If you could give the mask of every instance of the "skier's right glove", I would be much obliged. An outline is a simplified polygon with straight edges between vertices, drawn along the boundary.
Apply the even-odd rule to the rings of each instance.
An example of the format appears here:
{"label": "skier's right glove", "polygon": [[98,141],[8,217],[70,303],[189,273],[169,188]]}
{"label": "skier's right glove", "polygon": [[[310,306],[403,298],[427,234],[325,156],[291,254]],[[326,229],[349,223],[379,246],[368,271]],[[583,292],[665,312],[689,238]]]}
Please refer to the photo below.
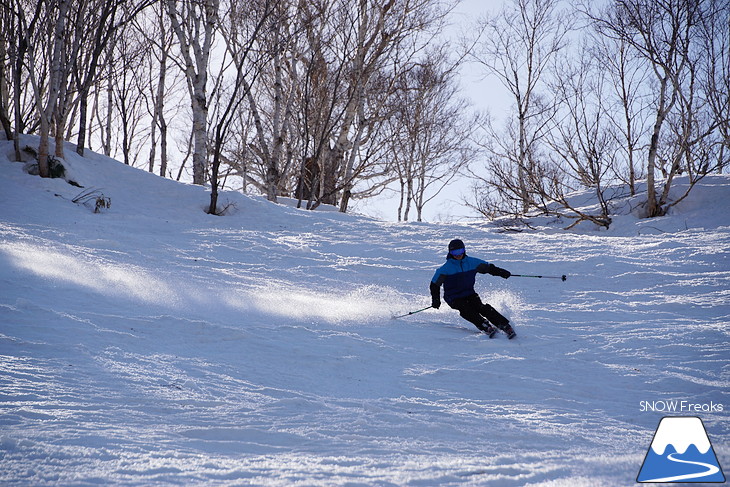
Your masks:
{"label": "skier's right glove", "polygon": [[432,300],[432,308],[439,309],[441,304],[440,295],[440,286],[433,282],[431,282],[429,287]]}

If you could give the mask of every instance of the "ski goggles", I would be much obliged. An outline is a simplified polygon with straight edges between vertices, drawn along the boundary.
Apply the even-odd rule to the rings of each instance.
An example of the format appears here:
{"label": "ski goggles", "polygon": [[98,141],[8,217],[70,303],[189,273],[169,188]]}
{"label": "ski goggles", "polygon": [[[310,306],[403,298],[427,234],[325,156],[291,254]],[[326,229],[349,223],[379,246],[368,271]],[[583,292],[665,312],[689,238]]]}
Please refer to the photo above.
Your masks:
{"label": "ski goggles", "polygon": [[465,252],[465,248],[460,248],[452,250],[449,253],[453,256],[459,256],[464,254]]}

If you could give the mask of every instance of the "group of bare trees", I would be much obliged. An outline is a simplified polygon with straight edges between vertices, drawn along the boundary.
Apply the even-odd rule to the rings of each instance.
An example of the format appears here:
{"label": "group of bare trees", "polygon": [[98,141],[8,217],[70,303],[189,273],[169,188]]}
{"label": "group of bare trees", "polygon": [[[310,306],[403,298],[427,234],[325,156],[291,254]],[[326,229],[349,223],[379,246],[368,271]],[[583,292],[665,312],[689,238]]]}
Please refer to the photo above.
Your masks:
{"label": "group of bare trees", "polygon": [[[165,176],[211,186],[210,213],[220,213],[219,188],[234,188],[263,194],[273,201],[285,195],[310,208],[329,203],[346,212],[352,198],[374,196],[388,187],[400,192],[399,219],[422,218],[423,207],[471,165],[477,196],[473,205],[485,215],[523,215],[538,209],[609,226],[614,183],[623,181],[631,194],[646,193],[645,216],[661,215],[682,198],[669,197],[674,178],[686,174],[691,186],[708,173],[728,167],[730,144],[730,6],[722,0],[613,0],[576,6],[555,0],[506,0],[501,11],[482,23],[479,38],[458,54],[442,35],[452,0],[7,0],[0,0],[0,122],[7,138],[15,141],[16,159],[21,160],[19,133],[39,134],[39,174],[49,176],[49,157],[63,158],[64,142],[74,141],[79,155],[88,147]],[[464,59],[470,59],[505,86],[513,106],[507,120],[483,122],[459,96],[459,69]],[[567,194],[581,188],[594,189],[599,210],[576,208]]]}
{"label": "group of bare trees", "polygon": [[[411,189],[403,197],[421,213],[424,203],[445,184],[437,183],[452,167],[466,163],[470,153],[454,120],[462,116],[454,79],[455,62],[447,54],[439,37],[451,5],[443,0],[122,0],[0,0],[0,117],[7,139],[14,139],[20,160],[19,133],[40,134],[38,157],[41,176],[48,176],[49,141],[55,140],[55,157],[63,159],[64,141],[74,141],[80,155],[86,146],[166,177],[189,177],[193,183],[211,185],[210,213],[220,212],[218,197],[220,187],[252,190],[275,202],[281,196],[295,197],[310,209],[328,203],[346,211],[352,198],[374,195],[396,180]],[[417,141],[415,149],[404,142],[403,133]]]}
{"label": "group of bare trees", "polygon": [[3,69],[0,78],[0,119],[7,137],[15,140],[16,157],[20,158],[17,134],[21,132],[38,132],[40,139],[38,151],[40,176],[48,177],[49,141],[52,135],[56,141],[56,156],[63,157],[61,141],[71,137],[67,129],[73,117],[78,138],[77,150],[83,155],[87,126],[88,104],[91,90],[98,77],[103,54],[114,33],[115,25],[134,15],[136,6],[121,7],[112,2],[72,2],[65,0],[27,4],[12,0],[2,4],[0,19],[3,35],[0,41],[0,53]]}
{"label": "group of bare trees", "polygon": [[[644,216],[659,216],[684,198],[695,183],[711,171],[723,171],[730,163],[730,3],[718,0],[612,0],[569,7],[555,0],[509,0],[500,14],[483,24],[482,37],[472,56],[489,73],[500,80],[512,98],[512,111],[504,125],[488,123],[485,146],[488,171],[480,176],[475,206],[486,215],[510,214],[519,216],[534,210],[559,213],[579,221],[589,220],[606,227],[611,223],[611,199],[616,196],[614,183],[624,182],[630,194],[645,193]],[[567,194],[582,187],[594,190],[599,206],[597,212],[575,207]],[[689,189],[670,199],[673,180],[679,173],[688,176]]]}

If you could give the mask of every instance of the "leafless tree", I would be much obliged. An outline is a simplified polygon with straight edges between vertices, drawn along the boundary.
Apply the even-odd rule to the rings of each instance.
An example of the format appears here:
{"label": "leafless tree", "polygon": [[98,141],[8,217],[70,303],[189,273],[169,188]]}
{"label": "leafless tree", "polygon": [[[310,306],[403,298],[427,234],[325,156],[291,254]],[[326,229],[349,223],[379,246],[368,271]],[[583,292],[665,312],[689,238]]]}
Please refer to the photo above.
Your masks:
{"label": "leafless tree", "polygon": [[288,0],[275,3],[272,13],[266,17],[266,27],[257,40],[258,48],[267,55],[268,64],[263,68],[269,81],[260,84],[261,89],[253,91],[249,80],[244,77],[242,81],[250,112],[255,126],[256,136],[249,148],[259,161],[260,179],[261,188],[270,201],[276,201],[281,192],[283,183],[291,163],[291,157],[287,155],[291,143],[292,123],[292,109],[297,81],[298,50],[295,46],[299,38],[302,9],[298,2]]}
{"label": "leafless tree", "polygon": [[163,177],[168,176],[168,155],[169,129],[168,120],[180,109],[180,101],[184,98],[177,90],[185,70],[174,70],[174,59],[171,55],[176,37],[170,25],[171,21],[166,6],[163,2],[158,2],[136,16],[133,22],[133,28],[141,34],[150,47],[146,54],[146,61],[149,66],[148,73],[148,81],[145,87],[147,112],[150,117],[150,131],[149,154],[147,167],[149,172],[155,172],[155,166],[158,156],[157,150],[159,144],[159,167],[158,174]]}
{"label": "leafless tree", "polygon": [[[307,200],[307,209],[312,208],[314,201],[319,199],[321,177],[321,160],[342,111],[341,107],[346,95],[342,88],[345,84],[346,63],[338,62],[341,32],[332,12],[339,3],[326,1],[304,4],[302,28],[306,45],[301,56],[300,65],[300,78],[297,109],[301,121],[297,126],[301,149],[296,176],[295,193],[300,208],[303,200]],[[349,29],[343,32],[352,34]]]}
{"label": "leafless tree", "polygon": [[[12,86],[12,102],[3,103],[3,110],[7,111],[12,104],[14,130],[9,130],[10,114],[3,114],[3,127],[9,139],[12,138],[16,160],[21,160],[21,149],[19,143],[19,135],[25,128],[24,110],[22,105],[22,94],[27,90],[23,89],[26,82],[23,78],[23,67],[31,33],[29,29],[34,32],[41,10],[37,9],[30,23],[26,24],[24,6],[17,0],[0,3],[2,10],[2,33],[3,51],[7,53],[7,60],[11,74],[9,78],[5,76],[5,69],[2,73],[3,85],[7,90],[8,80]],[[31,26],[25,29],[21,28],[21,23]],[[3,99],[6,99],[4,93],[2,93]]]}
{"label": "leafless tree", "polygon": [[[94,145],[109,155],[119,154],[126,163],[154,170],[158,152],[161,148],[160,175],[169,173],[165,166],[169,106],[164,102],[177,66],[185,75],[193,121],[190,137],[175,137],[192,154],[193,182],[203,184],[209,174],[217,191],[221,164],[245,168],[244,185],[255,185],[272,200],[306,186],[310,209],[328,202],[346,211],[352,198],[377,194],[392,178],[392,158],[388,152],[390,108],[400,76],[412,69],[453,5],[453,0],[412,0],[379,2],[374,0],[323,0],[239,3],[238,10],[250,14],[264,4],[274,9],[248,44],[258,60],[269,60],[256,71],[263,82],[254,84],[253,62],[237,63],[235,50],[229,50],[225,62],[213,52],[215,36],[223,29],[242,31],[257,25],[250,17],[237,28],[218,11],[232,12],[238,1],[196,0],[154,2],[145,0],[116,3],[109,0],[64,1],[1,0],[3,32],[0,57],[14,73],[0,79],[0,120],[6,133],[24,128],[41,134],[41,174],[47,174],[49,137],[56,135],[56,151],[63,151],[64,142],[75,136],[77,153]],[[419,211],[428,200],[429,168],[424,169],[411,197]],[[22,105],[24,93],[29,93],[35,112],[30,117]],[[423,150],[435,155],[440,149],[433,144]]]}
{"label": "leafless tree", "polygon": [[248,174],[258,173],[262,190],[272,201],[277,195],[293,193],[311,209],[323,204],[339,204],[340,211],[346,211],[350,199],[356,192],[374,194],[385,179],[384,153],[378,145],[387,116],[384,112],[387,99],[392,94],[396,72],[406,66],[407,52],[417,45],[416,36],[443,16],[440,3],[429,0],[384,3],[371,1],[322,0],[310,2],[280,2],[270,22],[272,26],[260,40],[261,49],[271,51],[271,62],[263,74],[270,80],[249,91],[249,109],[256,133],[247,150],[255,163]]}
{"label": "leafless tree", "polygon": [[[26,125],[23,119],[23,110],[20,92],[27,91],[32,93],[41,142],[38,150],[39,172],[43,175],[47,174],[49,137],[55,135],[55,155],[63,158],[64,141],[69,139],[74,132],[78,131],[77,151],[83,155],[87,130],[87,108],[90,91],[97,83],[100,58],[118,25],[134,16],[148,4],[143,0],[120,3],[107,0],[86,0],[78,2],[6,0],[2,6],[4,12],[13,12],[10,23],[14,46],[12,50],[15,124],[17,133],[26,129],[33,131],[34,124]],[[26,79],[32,89],[24,90]]]}
{"label": "leafless tree", "polygon": [[[619,143],[613,132],[614,127],[609,114],[613,109],[611,93],[612,79],[593,54],[589,46],[585,45],[573,57],[562,59],[554,68],[560,75],[553,78],[552,89],[559,97],[559,115],[546,138],[554,168],[553,173],[560,175],[558,179],[545,182],[538,181],[536,190],[542,203],[542,211],[575,219],[575,224],[587,220],[601,226],[609,227],[611,221],[609,204],[611,197],[606,191],[618,163]],[[579,188],[591,189],[598,203],[598,211],[594,212],[578,207],[569,200],[568,192]]]}
{"label": "leafless tree", "polygon": [[186,0],[180,1],[166,0],[173,30],[177,37],[187,79],[191,103],[193,123],[192,134],[194,142],[193,163],[193,184],[204,184],[207,164],[208,146],[208,93],[207,89],[208,71],[215,33],[219,20],[220,0]]}
{"label": "leafless tree", "polygon": [[555,113],[556,107],[554,97],[545,87],[548,71],[555,57],[564,49],[570,26],[565,17],[558,9],[558,2],[554,0],[512,0],[506,4],[498,15],[482,25],[482,38],[471,55],[489,74],[497,77],[513,98],[514,112],[508,123],[507,134],[500,134],[492,125],[488,126],[491,154],[490,174],[487,183],[501,193],[503,199],[520,202],[521,212],[527,212],[532,203],[530,182],[539,179],[542,172],[538,158],[539,145],[546,132],[547,125]]}
{"label": "leafless tree", "polygon": [[[132,25],[126,24],[119,28],[113,42],[109,43],[105,55],[110,61],[106,67],[105,78],[99,80],[104,86],[99,85],[94,88],[98,94],[105,93],[107,98],[95,108],[101,118],[97,128],[101,132],[102,146],[105,152],[114,157],[120,157],[125,164],[138,167],[148,162],[140,157],[150,136],[149,124],[143,122],[146,115],[146,107],[145,98],[147,85],[146,81],[149,77],[150,67],[146,60],[150,55],[152,47],[143,34]],[[94,126],[89,132],[93,133]]]}
{"label": "leafless tree", "polygon": [[0,4],[0,30],[3,34],[0,35],[0,124],[5,134],[7,140],[13,140],[13,134],[12,124],[10,118],[10,99],[9,86],[11,84],[7,74],[12,71],[13,61],[17,48],[15,45],[16,36],[15,34],[17,21],[15,17],[8,7]]}
{"label": "leafless tree", "polygon": [[[38,151],[38,168],[41,177],[50,177],[49,154],[49,142],[51,125],[58,101],[64,68],[63,50],[69,5],[68,0],[58,0],[50,2],[37,1],[30,22],[26,16],[25,5],[19,2],[15,4],[20,42],[26,46],[27,55],[19,59],[26,67],[32,87],[35,105],[40,127],[40,141]],[[47,22],[51,27],[52,36],[43,38],[42,22]],[[39,58],[42,52],[39,48],[44,45],[48,46],[49,58],[45,60]],[[48,66],[48,77],[46,86],[45,71]]]}
{"label": "leafless tree", "polygon": [[102,153],[108,157],[112,155],[112,124],[114,119],[113,110],[117,68],[115,62],[116,38],[105,46],[103,67],[100,71],[100,75],[94,80],[94,87],[92,91],[93,101],[89,127],[89,146],[93,148],[92,140],[97,139]]}
{"label": "leafless tree", "polygon": [[157,130],[160,129],[160,162],[159,173],[163,178],[166,174],[168,161],[167,150],[168,131],[165,110],[165,96],[167,92],[167,86],[169,54],[172,44],[172,36],[167,21],[167,17],[164,12],[164,7],[160,6],[160,10],[155,12],[156,19],[154,33],[152,54],[158,65],[156,81],[152,75],[150,86],[155,88],[151,92],[152,109],[151,136],[148,168],[149,172],[154,172],[157,147]]}
{"label": "leafless tree", "polygon": [[706,61],[700,66],[700,70],[698,83],[707,103],[707,109],[717,126],[717,132],[713,138],[708,138],[706,145],[708,157],[700,159],[707,160],[709,169],[715,168],[719,173],[730,167],[730,4],[721,0],[708,0],[706,12],[702,19],[700,30],[701,43],[707,55]]}
{"label": "leafless tree", "polygon": [[424,59],[402,75],[393,98],[393,126],[388,132],[391,143],[389,145],[400,185],[400,201],[398,209],[398,220],[408,221],[411,205],[415,207],[418,221],[422,221],[424,206],[432,200],[452,181],[459,176],[466,165],[474,159],[476,150],[471,139],[478,123],[470,114],[467,102],[458,96],[458,87],[456,83],[457,67],[446,55],[447,45],[439,49],[432,49]]}
{"label": "leafless tree", "polygon": [[[221,214],[218,204],[219,175],[221,164],[224,158],[224,147],[234,126],[239,109],[249,94],[251,87],[260,72],[262,62],[253,52],[253,48],[269,18],[274,12],[275,1],[265,0],[253,3],[249,0],[238,2],[234,0],[228,5],[229,9],[222,24],[221,32],[225,42],[227,55],[223,62],[221,71],[217,79],[215,92],[218,101],[213,122],[213,137],[211,175],[211,196],[208,214]],[[232,74],[232,79],[227,83],[228,73]],[[230,63],[226,62],[228,58],[232,59]],[[264,52],[263,57],[268,57]]]}
{"label": "leafless tree", "polygon": [[623,155],[623,163],[619,162],[612,169],[616,178],[626,183],[632,196],[637,193],[637,180],[643,177],[643,165],[639,162],[642,155],[642,141],[646,135],[646,119],[649,106],[646,87],[649,71],[635,51],[624,40],[589,34],[589,39],[593,46],[593,60],[600,75],[608,77],[610,90],[604,92],[604,96],[616,101],[606,106],[606,115],[611,122],[613,134],[619,153]]}
{"label": "leafless tree", "polygon": [[660,164],[662,131],[668,118],[681,96],[682,83],[688,81],[687,74],[692,67],[693,46],[697,41],[702,13],[702,2],[683,0],[615,0],[598,16],[592,16],[600,33],[628,44],[647,61],[654,75],[656,86],[654,97],[654,115],[646,163],[647,185],[647,201],[646,212],[649,217],[660,215],[665,212],[666,197],[673,177],[679,169],[676,157],[669,169],[664,191],[658,195],[656,185],[656,172]]}
{"label": "leafless tree", "polygon": [[[75,37],[81,45],[72,57],[71,73],[78,91],[79,103],[79,116],[77,144],[76,152],[80,155],[84,154],[85,145],[87,137],[88,109],[89,94],[97,77],[100,62],[107,46],[116,32],[119,24],[133,18],[145,5],[120,4],[116,0],[97,0],[78,3]],[[120,9],[125,11],[120,15]]]}
{"label": "leafless tree", "polygon": [[[355,163],[368,131],[373,128],[372,124],[378,117],[377,112],[367,113],[369,108],[382,107],[382,98],[388,97],[390,82],[382,83],[385,78],[376,75],[389,71],[393,77],[393,67],[390,63],[404,47],[404,41],[412,38],[427,29],[431,22],[437,22],[445,14],[436,3],[430,0],[416,0],[377,2],[370,0],[359,0],[355,6],[344,5],[338,10],[341,14],[337,19],[337,27],[343,32],[341,49],[348,67],[345,73],[346,91],[342,112],[333,128],[331,143],[325,147],[320,159],[320,200],[324,203],[335,204],[338,192],[343,191],[340,211],[345,211],[352,191]],[[381,104],[370,98],[372,83],[379,79]]]}

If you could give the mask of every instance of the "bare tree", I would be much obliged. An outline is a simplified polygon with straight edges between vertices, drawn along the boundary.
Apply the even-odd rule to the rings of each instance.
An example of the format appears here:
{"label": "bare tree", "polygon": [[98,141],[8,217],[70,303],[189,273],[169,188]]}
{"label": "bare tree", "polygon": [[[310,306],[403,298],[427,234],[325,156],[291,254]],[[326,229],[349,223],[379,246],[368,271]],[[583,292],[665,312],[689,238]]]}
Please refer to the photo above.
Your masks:
{"label": "bare tree", "polygon": [[[72,3],[64,1],[40,2],[17,0],[9,0],[13,15],[14,48],[12,54],[14,66],[13,84],[16,95],[14,105],[16,131],[35,131],[34,124],[26,125],[22,119],[21,94],[24,90],[25,81],[22,75],[27,74],[35,107],[36,117],[40,138],[38,154],[40,175],[48,175],[48,161],[49,139],[51,135],[55,136],[55,156],[63,157],[64,141],[68,140],[74,132],[78,131],[77,151],[82,155],[87,136],[88,101],[91,91],[98,83],[98,69],[101,57],[115,30],[121,22],[133,17],[147,5],[146,0],[120,3],[107,0],[88,0]],[[51,30],[43,27],[48,25],[52,25]],[[125,14],[117,17],[117,12]]]}
{"label": "bare tree", "polygon": [[121,159],[125,164],[138,167],[145,163],[141,157],[150,133],[148,124],[142,123],[146,115],[145,105],[146,81],[149,77],[150,66],[146,62],[152,48],[143,34],[128,24],[119,28],[119,34],[109,46],[113,51],[108,55],[115,60],[109,68],[108,76],[109,84],[105,118],[103,122],[111,157],[121,152]]}
{"label": "bare tree", "polygon": [[429,31],[438,29],[451,6],[448,2],[439,2],[431,0],[410,0],[402,2],[375,2],[371,0],[358,0],[358,2],[337,1],[330,15],[331,37],[337,49],[333,58],[327,56],[328,48],[319,50],[320,54],[312,57],[313,62],[329,68],[313,70],[316,75],[314,87],[328,86],[331,94],[325,97],[321,110],[308,120],[316,120],[316,124],[308,133],[319,135],[319,143],[311,156],[317,166],[317,201],[311,206],[315,208],[319,203],[338,204],[340,211],[346,211],[351,197],[355,194],[355,186],[359,183],[367,194],[376,194],[387,180],[387,164],[378,145],[386,136],[383,131],[388,115],[385,101],[394,93],[395,79],[412,65],[412,61],[430,40]]}
{"label": "bare tree", "polygon": [[706,61],[700,66],[700,70],[698,83],[707,103],[707,108],[711,118],[717,124],[717,132],[714,138],[706,142],[707,152],[707,157],[701,159],[707,160],[708,169],[715,168],[719,173],[730,167],[730,4],[720,0],[708,0],[706,11],[701,23],[701,43],[707,55]]}
{"label": "bare tree", "polygon": [[[531,204],[530,181],[539,178],[540,170],[537,157],[538,145],[545,134],[547,124],[556,111],[555,102],[544,88],[548,70],[554,58],[563,50],[570,27],[565,16],[558,11],[558,2],[554,0],[511,0],[496,17],[483,25],[483,39],[472,53],[474,59],[483,66],[487,73],[496,76],[513,97],[514,113],[506,135],[490,129],[492,154],[491,185],[501,192],[503,198],[521,201],[521,213],[527,212]],[[509,160],[510,164],[504,166],[504,160]]]}
{"label": "bare tree", "polygon": [[270,201],[277,201],[291,164],[291,156],[287,157],[288,147],[292,140],[292,110],[297,82],[298,48],[294,46],[300,38],[302,6],[301,2],[287,1],[275,2],[272,13],[267,16],[265,32],[257,40],[261,51],[266,53],[267,66],[263,68],[268,81],[260,85],[260,89],[254,93],[246,77],[242,81],[256,132],[255,141],[248,147],[259,161],[261,188]]}
{"label": "bare tree", "polygon": [[[36,5],[35,12],[30,22],[26,20],[24,5],[16,4],[18,8],[17,13],[19,24],[19,35],[23,38],[21,42],[28,46],[39,40],[38,44],[27,50],[27,57],[20,59],[26,66],[33,91],[35,105],[40,124],[40,139],[38,153],[38,165],[40,177],[50,177],[49,154],[49,141],[52,119],[55,112],[61,87],[61,80],[64,69],[63,49],[69,2],[65,0],[57,0],[49,3],[39,1]],[[50,56],[48,60],[48,73],[47,86],[43,75],[44,64],[37,59],[38,49],[42,42],[39,23],[46,20],[52,27],[52,35],[48,41]]]}
{"label": "bare tree", "polygon": [[168,33],[164,12],[160,11],[156,13],[157,20],[156,24],[158,37],[155,41],[155,48],[152,52],[158,54],[159,69],[156,82],[156,88],[151,95],[152,102],[151,142],[148,168],[149,172],[154,172],[157,144],[157,138],[156,134],[158,127],[160,131],[160,162],[159,175],[165,177],[167,169],[167,124],[164,110],[169,56],[168,52],[172,45],[172,37]]}
{"label": "bare tree", "polygon": [[[576,57],[566,58],[557,63],[555,70],[561,74],[552,81],[553,91],[559,95],[560,114],[545,140],[550,148],[550,157],[555,160],[552,174],[559,175],[559,179],[543,182],[538,181],[538,192],[543,205],[542,211],[576,219],[572,226],[586,220],[607,228],[611,222],[609,202],[612,196],[605,191],[618,164],[618,141],[613,132],[613,124],[609,116],[612,111],[611,94],[612,79],[585,44]],[[598,204],[598,214],[578,207],[569,200],[568,192],[576,187],[576,182],[579,187],[592,189]]]}
{"label": "bare tree", "polygon": [[167,100],[180,98],[174,88],[178,81],[174,71],[170,70],[170,66],[173,62],[170,55],[176,37],[170,26],[170,20],[166,5],[161,2],[156,3],[142,15],[136,16],[134,20],[134,28],[142,34],[150,46],[148,53],[147,61],[150,65],[148,82],[146,88],[147,110],[151,118],[150,125],[150,142],[148,162],[148,172],[155,172],[155,164],[157,160],[157,150],[159,141],[159,176],[166,177],[168,170],[168,110],[170,106],[177,107],[178,103]]}
{"label": "bare tree", "polygon": [[469,118],[467,103],[458,97],[458,88],[456,84],[457,66],[450,62],[445,53],[448,45],[440,49],[432,49],[425,59],[403,74],[393,97],[393,128],[388,131],[392,156],[400,183],[400,201],[398,209],[398,220],[408,221],[411,205],[415,207],[418,221],[422,221],[424,206],[436,197],[451,181],[460,176],[461,171],[474,157],[476,153],[471,138],[478,124],[474,118]]}
{"label": "bare tree", "polygon": [[268,90],[251,90],[249,97],[250,110],[256,129],[256,138],[249,148],[258,160],[264,190],[269,199],[275,199],[276,194],[289,193],[294,185],[299,198],[309,198],[308,209],[322,204],[340,204],[340,211],[346,211],[356,181],[376,178],[383,173],[375,168],[378,150],[371,150],[368,144],[384,119],[379,112],[392,89],[393,73],[386,68],[406,39],[439,15],[429,16],[425,13],[432,0],[409,1],[397,6],[392,1],[382,5],[370,0],[360,0],[356,3],[343,0],[329,2],[281,2],[271,21],[275,27],[261,40],[272,53],[272,60],[266,74],[269,78]]}
{"label": "bare tree", "polygon": [[302,27],[306,42],[300,61],[300,73],[301,81],[297,109],[301,122],[297,125],[300,142],[301,152],[296,179],[295,195],[298,199],[298,206],[301,207],[303,199],[307,200],[306,208],[311,209],[314,201],[319,199],[321,178],[322,161],[325,147],[329,146],[331,135],[342,113],[342,106],[347,96],[343,88],[346,84],[345,75],[347,68],[346,63],[338,62],[341,34],[346,33],[345,40],[354,35],[351,30],[340,31],[339,24],[332,20],[336,16],[331,12],[341,3],[337,2],[322,2],[302,5],[304,9]]}
{"label": "bare tree", "polygon": [[[354,14],[353,27],[355,35],[351,37],[355,42],[345,48],[352,66],[348,74],[348,96],[337,132],[333,134],[334,138],[332,147],[324,153],[321,175],[321,189],[324,203],[335,204],[338,190],[344,189],[345,193],[341,206],[341,212],[346,210],[352,188],[351,181],[355,156],[361,143],[364,125],[356,122],[362,121],[367,86],[390,49],[395,45],[389,37],[399,32],[386,33],[386,22],[389,17],[399,15],[393,0],[387,1],[383,4],[366,0],[358,0],[357,9],[349,12]],[[345,184],[343,188],[338,188],[338,177],[341,170]]]}
{"label": "bare tree", "polygon": [[[226,51],[231,60],[231,70],[224,69],[230,65],[225,62],[216,83],[216,93],[219,100],[213,129],[213,140],[211,172],[211,196],[208,214],[221,214],[218,205],[219,173],[224,154],[224,146],[237,118],[238,110],[249,94],[252,85],[260,71],[261,62],[257,59],[251,60],[253,48],[267,21],[274,11],[273,6],[276,2],[263,0],[255,5],[248,0],[242,3],[232,1],[221,30],[226,44]],[[228,87],[225,83],[227,71],[232,71],[234,78]]]}
{"label": "bare tree", "polygon": [[96,137],[99,141],[102,153],[108,157],[112,155],[112,126],[114,118],[114,93],[116,81],[116,73],[118,70],[113,62],[115,58],[117,37],[105,47],[104,54],[104,67],[100,72],[100,76],[95,79],[93,93],[94,102],[91,117],[92,122],[89,128],[89,145],[92,146],[92,140],[97,132],[100,134]]}
{"label": "bare tree", "polygon": [[7,6],[0,4],[0,41],[0,124],[5,133],[7,140],[13,140],[13,135],[12,124],[10,118],[10,107],[9,80],[6,73],[12,70],[13,58],[17,49],[14,44],[16,39],[16,21],[15,17]]}
{"label": "bare tree", "polygon": [[[19,161],[22,157],[19,142],[19,134],[23,131],[24,127],[22,104],[24,59],[28,48],[30,34],[29,30],[35,30],[37,19],[40,14],[40,9],[36,9],[36,13],[30,23],[31,27],[24,30],[20,27],[25,18],[24,8],[19,1],[15,0],[10,2],[0,4],[2,8],[2,31],[3,45],[7,47],[8,62],[11,72],[10,81],[13,87],[12,106],[14,114],[14,128],[7,138],[12,138],[14,147],[15,159]],[[4,128],[7,134],[8,129],[3,121]],[[6,115],[9,123],[10,116]]]}
{"label": "bare tree", "polygon": [[387,26],[411,28],[400,20],[402,13],[401,8],[411,8],[415,18],[419,14],[418,7],[422,6],[422,2],[405,1],[403,6],[396,6],[394,1],[390,0],[382,3],[369,0],[358,0],[351,10],[345,4],[337,11],[342,14],[337,19],[338,28],[343,29],[345,34],[342,38],[342,53],[348,66],[345,76],[347,90],[342,112],[333,128],[331,143],[324,148],[320,161],[320,190],[319,201],[328,204],[335,204],[339,190],[345,189],[346,195],[341,205],[341,211],[346,209],[349,196],[354,159],[362,140],[364,124],[357,124],[362,118],[368,84],[389,54],[397,45],[400,37],[404,35],[405,30],[387,32]]}
{"label": "bare tree", "polygon": [[664,190],[658,195],[656,185],[656,171],[659,165],[662,130],[667,118],[675,107],[680,96],[681,87],[691,63],[691,46],[696,42],[699,22],[702,17],[701,2],[696,2],[681,0],[614,0],[603,14],[593,17],[600,32],[604,35],[625,42],[633,48],[648,62],[654,75],[657,86],[654,96],[655,110],[647,157],[647,201],[646,212],[649,217],[661,215],[667,210],[663,207],[673,177],[680,168],[673,163],[670,167]]}
{"label": "bare tree", "polygon": [[117,16],[120,5],[116,0],[98,0],[87,2],[79,2],[76,34],[85,45],[72,56],[71,72],[78,90],[79,104],[79,118],[77,144],[76,152],[80,155],[84,155],[85,144],[87,136],[88,110],[88,102],[90,91],[98,74],[99,65],[106,47],[116,32],[120,22],[133,18],[144,5],[133,6],[121,19]]}
{"label": "bare tree", "polygon": [[180,1],[166,0],[173,30],[177,36],[186,74],[191,103],[193,123],[192,134],[194,142],[193,163],[193,184],[205,184],[208,149],[208,94],[207,89],[208,71],[215,32],[219,19],[218,13],[220,5],[219,0],[186,0]]}
{"label": "bare tree", "polygon": [[642,154],[642,140],[646,134],[646,117],[648,105],[645,87],[649,73],[646,67],[634,50],[623,40],[598,35],[589,37],[594,46],[592,59],[597,63],[598,74],[610,77],[609,86],[614,88],[603,94],[615,100],[615,104],[607,107],[606,114],[613,127],[611,131],[614,136],[618,151],[623,154],[624,162],[616,165],[612,168],[616,177],[628,184],[631,196],[635,195],[637,190],[637,182],[644,174],[639,158]]}

